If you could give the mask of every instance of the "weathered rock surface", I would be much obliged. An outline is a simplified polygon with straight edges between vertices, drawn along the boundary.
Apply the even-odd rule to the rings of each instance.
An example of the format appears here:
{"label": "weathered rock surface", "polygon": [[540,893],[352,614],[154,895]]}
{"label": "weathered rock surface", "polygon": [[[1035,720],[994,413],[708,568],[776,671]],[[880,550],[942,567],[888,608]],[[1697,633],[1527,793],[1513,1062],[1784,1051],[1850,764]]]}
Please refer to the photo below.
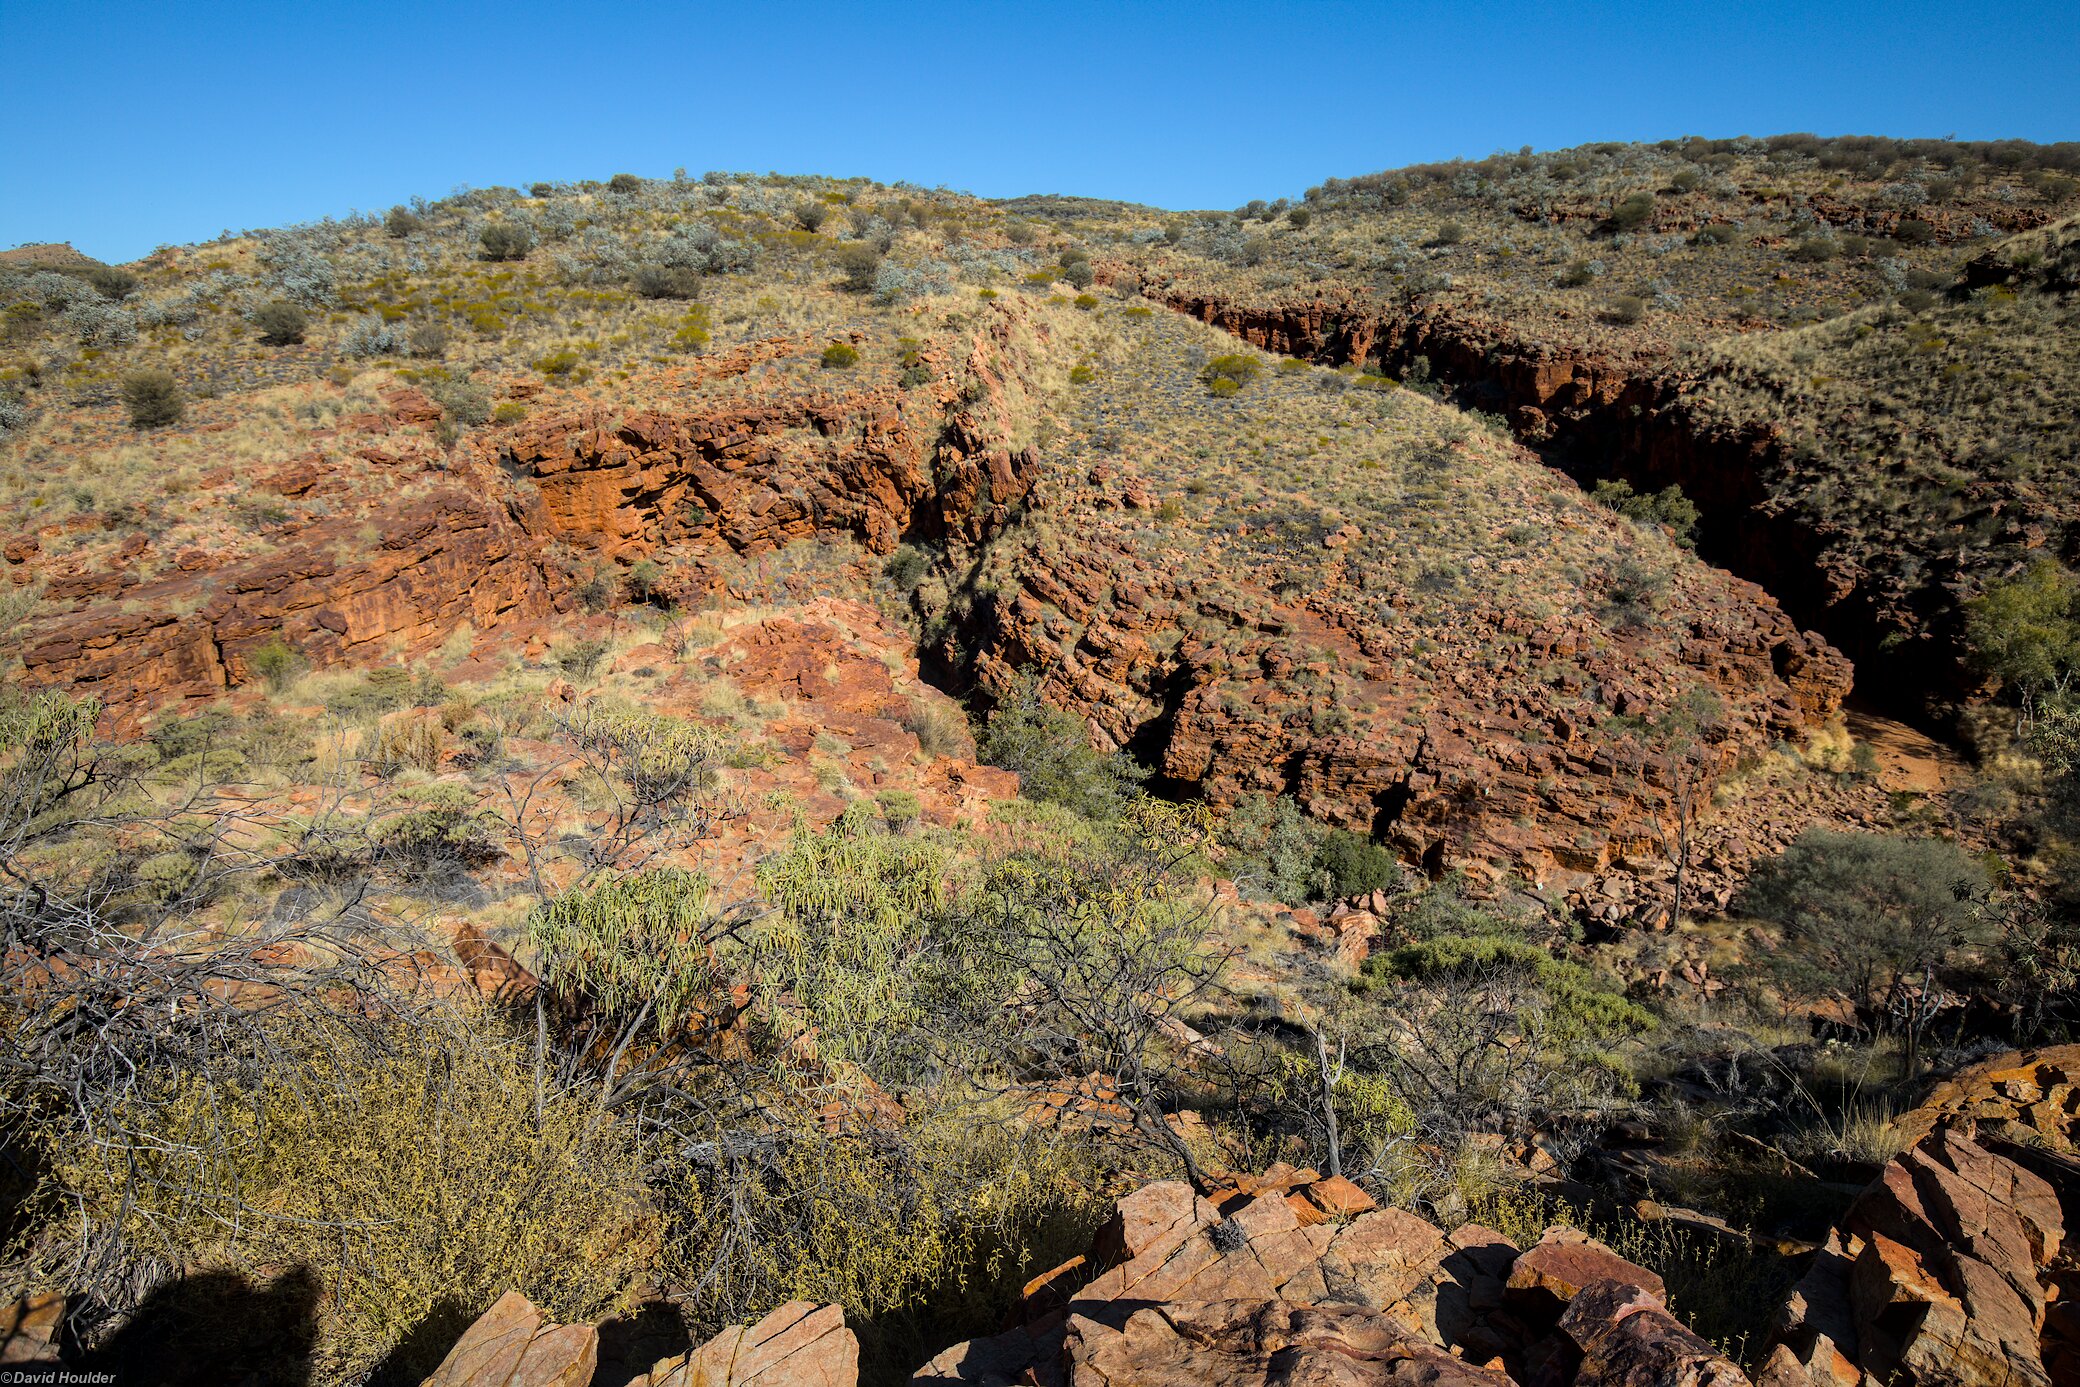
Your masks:
{"label": "weathered rock surface", "polygon": [[2069,1155],[2080,1149],[2080,1045],[2070,1045],[1996,1056],[1969,1067],[1934,1088],[1918,1107],[1900,1119],[1901,1127],[1909,1140],[1918,1140],[1940,1125],[1960,1121],[1970,1122],[1980,1137],[2013,1141]]}
{"label": "weathered rock surface", "polygon": [[[1086,484],[1055,475],[1036,491],[1035,507],[1078,530],[1073,546],[1015,532],[995,548],[1003,572],[975,604],[971,638],[979,682],[1000,693],[1031,673],[1047,701],[1082,716],[1102,745],[1134,748],[1171,784],[1227,806],[1253,795],[1291,795],[1316,819],[1382,837],[1433,872],[1461,868],[1477,881],[1512,873],[1551,889],[1577,885],[1625,858],[1662,859],[1679,787],[1715,781],[1739,763],[1830,719],[1850,689],[1850,668],[1836,651],[1796,626],[1755,586],[1695,568],[1683,580],[1681,627],[1646,637],[1609,629],[1583,611],[1536,619],[1494,593],[1469,601],[1447,629],[1382,604],[1353,576],[1300,595],[1279,592],[1281,568],[1215,552],[1215,542],[1144,552],[1134,526],[1100,504],[1111,481]],[[1624,730],[1679,706],[1695,689],[1707,692],[1723,714],[1680,755],[1643,745]],[[1693,885],[1732,890],[1716,871]]]}
{"label": "weathered rock surface", "polygon": [[633,1380],[628,1387],[853,1387],[857,1381],[859,1352],[857,1338],[846,1326],[839,1306],[790,1301],[750,1327],[734,1326],[687,1354],[657,1363],[649,1373]]}
{"label": "weathered rock surface", "polygon": [[525,531],[504,508],[461,488],[444,488],[373,515],[356,515],[314,526],[277,552],[206,571],[178,571],[124,588],[121,603],[86,596],[33,625],[22,658],[31,683],[63,686],[113,705],[213,694],[253,678],[252,654],[278,638],[318,665],[373,658],[394,644],[423,650],[467,622],[482,630],[551,610],[551,592]]}
{"label": "weathered rock surface", "polygon": [[1010,349],[1016,318],[1009,309],[991,312],[961,367],[977,398],[883,388],[847,392],[829,391],[699,409],[628,411],[601,405],[542,417],[501,438],[496,460],[506,473],[532,481],[541,499],[529,528],[606,557],[623,560],[687,542],[725,544],[737,553],[760,553],[818,533],[851,533],[873,552],[886,554],[904,537],[978,540],[1000,525],[1030,487],[1039,465],[1035,452],[1005,445],[1004,393],[1018,357]]}
{"label": "weathered rock surface", "polygon": [[1944,1125],[1889,1164],[1820,1251],[1781,1314],[1768,1382],[1783,1387],[1861,1383],[1941,1384],[1965,1387],[2070,1382],[2080,1370],[2080,1348],[2062,1314],[2049,1314],[2070,1274],[2059,1190],[2014,1160],[1990,1150],[1960,1128]]}
{"label": "weathered rock surface", "polygon": [[1745,1385],[1745,1375],[1666,1313],[1657,1278],[1571,1230],[1560,1230],[1524,1254],[1494,1231],[1470,1224],[1447,1233],[1403,1210],[1377,1208],[1345,1182],[1281,1168],[1208,1199],[1180,1182],[1159,1182],[1124,1198],[1088,1253],[1029,1286],[1026,1322],[995,1337],[956,1345],[921,1368],[912,1380],[930,1384],[1306,1383],[1604,1384],[1693,1383],[1703,1387]]}
{"label": "weathered rock surface", "polygon": [[[632,1380],[628,1387],[855,1387],[858,1371],[858,1344],[839,1307],[791,1301],[750,1327],[733,1326],[690,1352],[658,1362],[650,1371]],[[589,1387],[598,1361],[598,1329],[592,1325],[547,1325],[531,1302],[515,1291],[505,1295],[467,1330],[423,1387]]]}
{"label": "weathered rock surface", "polygon": [[598,1331],[594,1326],[545,1324],[538,1309],[517,1291],[508,1291],[465,1332],[423,1387],[587,1387],[598,1362]]}
{"label": "weathered rock surface", "polygon": [[94,695],[114,708],[213,695],[254,679],[253,652],[279,639],[314,666],[419,655],[467,624],[480,633],[568,609],[575,574],[545,551],[552,540],[578,553],[625,563],[659,550],[759,553],[814,534],[843,533],[882,553],[907,536],[972,544],[1001,526],[1039,471],[1035,452],[1008,445],[1023,318],[1003,307],[957,344],[935,348],[964,390],[820,389],[779,398],[693,399],[675,410],[619,411],[585,403],[546,411],[449,459],[438,456],[426,429],[440,414],[418,391],[393,391],[383,413],[352,417],[321,447],[260,481],[276,495],[323,502],[305,522],[284,521],[271,551],[227,558],[197,551],[152,570],[135,566],[149,551],[148,539],[85,571],[42,559],[37,534],[12,537],[4,547],[13,582],[44,581],[46,609],[27,629],[23,660],[29,682]]}
{"label": "weathered rock surface", "polygon": [[1117,1327],[1080,1314],[1071,1315],[1063,1338],[1064,1382],[1075,1387],[1258,1387],[1274,1383],[1327,1387],[1358,1387],[1362,1384],[1428,1384],[1437,1387],[1497,1387],[1509,1380],[1497,1372],[1473,1366],[1417,1339],[1386,1317],[1358,1306],[1294,1304],[1277,1300],[1233,1300],[1179,1305],[1164,1304],[1133,1312]]}

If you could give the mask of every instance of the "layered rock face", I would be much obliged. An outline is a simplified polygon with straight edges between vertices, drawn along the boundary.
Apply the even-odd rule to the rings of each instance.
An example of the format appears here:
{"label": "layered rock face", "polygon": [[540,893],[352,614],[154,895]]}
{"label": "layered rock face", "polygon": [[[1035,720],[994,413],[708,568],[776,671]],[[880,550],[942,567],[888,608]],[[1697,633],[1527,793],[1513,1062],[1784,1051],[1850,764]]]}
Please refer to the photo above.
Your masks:
{"label": "layered rock face", "polygon": [[607,558],[624,560],[669,546],[721,543],[740,553],[758,553],[821,533],[850,533],[874,553],[889,553],[902,538],[975,542],[994,532],[1031,486],[1040,466],[1035,452],[1003,443],[1006,377],[1023,366],[1012,346],[1017,320],[1009,310],[995,310],[960,359],[934,362],[971,385],[972,400],[947,387],[915,392],[888,387],[859,391],[820,390],[794,397],[723,405],[704,411],[624,411],[599,405],[535,421],[500,440],[496,460],[506,473],[533,483],[540,500],[525,516],[530,530]]}
{"label": "layered rock face", "polygon": [[1941,1087],[1905,1124],[1929,1134],[1887,1166],[1834,1231],[1784,1308],[1764,1387],[2013,1387],[2080,1382],[2080,1271],[2067,1240],[2066,1215],[2080,1200],[2080,1162],[2073,1159],[2080,1130],[2080,1046],[1989,1060]]}
{"label": "layered rock face", "polygon": [[1154,1184],[1123,1200],[1089,1254],[1039,1278],[1028,1289],[1026,1322],[994,1338],[955,1346],[919,1369],[912,1381],[929,1384],[1121,1384],[1417,1383],[1472,1387],[1531,1383],[1734,1387],[1749,1379],[1666,1312],[1660,1279],[1571,1229],[1556,1228],[1532,1249],[1520,1250],[1492,1230],[1469,1224],[1447,1233],[1402,1210],[1380,1209],[1347,1182],[1281,1167],[1208,1199],[1178,1181]]}
{"label": "layered rock face", "polygon": [[283,640],[317,665],[373,660],[395,646],[424,650],[466,623],[483,630],[552,611],[552,586],[535,560],[535,543],[504,507],[462,487],[442,487],[390,509],[317,525],[272,555],[125,584],[115,574],[112,593],[84,595],[71,610],[45,617],[33,627],[23,655],[26,678],[120,705],[213,694],[253,679],[252,655],[270,641]]}
{"label": "layered rock face", "polygon": [[[46,580],[50,602],[28,631],[23,663],[30,682],[97,696],[110,707],[213,695],[253,680],[252,653],[278,640],[317,666],[417,656],[466,624],[481,632],[568,609],[573,573],[544,549],[549,542],[620,563],[658,550],[760,552],[817,534],[844,533],[883,553],[907,535],[970,545],[1000,528],[1040,468],[1033,450],[1008,446],[1007,378],[1024,367],[1012,340],[1022,323],[1009,310],[993,313],[973,336],[936,349],[948,377],[969,383],[923,391],[821,389],[778,399],[728,399],[671,410],[624,412],[582,405],[541,414],[490,443],[440,458],[424,434],[441,412],[416,391],[395,392],[386,411],[349,419],[344,439],[262,480],[265,491],[325,506],[325,518],[285,528],[272,553],[221,561],[199,551],[143,577],[126,566],[88,574],[46,571],[32,535],[9,543],[6,558],[18,581]],[[694,367],[662,383],[697,386],[715,372]],[[354,479],[373,468],[381,475],[372,489]]]}
{"label": "layered rock face", "polygon": [[[1642,491],[1678,486],[1700,507],[1699,548],[1714,561],[1768,590],[1801,625],[1819,632],[1854,659],[1870,698],[1901,713],[1926,714],[1986,693],[1982,676],[1967,663],[1959,600],[2007,563],[1995,551],[2057,550],[2073,519],[2065,497],[1966,458],[1944,459],[1975,474],[1934,542],[1904,542],[1882,529],[1871,531],[1851,509],[1835,515],[1803,503],[1816,483],[1861,489],[1879,484],[1875,475],[1815,463],[1777,418],[1711,408],[1699,396],[1714,372],[1742,376],[1740,368],[1674,349],[1658,354],[1545,337],[1510,320],[1461,305],[1397,299],[1340,284],[1319,285],[1310,296],[1275,294],[1245,300],[1183,280],[1152,277],[1143,288],[1152,299],[1271,351],[1329,363],[1376,359],[1397,375],[1420,365],[1471,405],[1505,416],[1524,440],[1550,446],[1587,476],[1621,478]],[[1760,378],[1750,383],[1769,409],[1810,413],[1830,406],[1774,398],[1781,385]],[[1889,398],[1872,404],[1872,414],[1911,413]],[[1984,537],[1960,546],[1947,540],[1968,527]],[[1113,273],[1139,281],[1140,271],[1122,264]],[[1894,446],[1915,447],[1909,425]],[[1999,267],[1981,272],[1991,282],[2008,272]],[[1729,330],[1772,326],[1728,323]]]}
{"label": "layered rock face", "polygon": [[[628,1383],[628,1387],[854,1387],[858,1374],[858,1344],[838,1307],[795,1302],[780,1307],[753,1326],[734,1326],[688,1353],[663,1360]],[[517,1292],[508,1292],[462,1336],[424,1387],[590,1387],[599,1357],[599,1332],[595,1326],[545,1324],[538,1309]]]}
{"label": "layered rock face", "polygon": [[[1357,539],[1332,573],[1305,595],[1280,595],[1277,567],[1263,571],[1180,541],[1150,553],[1135,534],[1135,483],[1053,477],[1038,493],[1040,512],[1076,531],[1074,546],[1023,542],[1016,531],[997,546],[1003,573],[977,601],[973,626],[979,682],[1000,692],[1031,671],[1048,701],[1083,716],[1106,744],[1131,748],[1173,785],[1227,806],[1247,796],[1290,794],[1316,819],[1378,835],[1433,872],[1459,867],[1482,879],[1512,870],[1539,886],[1570,886],[1629,857],[1660,857],[1681,796],[1731,770],[1740,757],[1801,736],[1836,713],[1851,684],[1848,663],[1821,639],[1801,631],[1757,588],[1694,566],[1673,609],[1684,613],[1678,628],[1650,633],[1615,631],[1579,610],[1534,617],[1500,576],[1445,626],[1371,597]],[[1719,712],[1706,729],[1677,749],[1637,733],[1701,688]]]}

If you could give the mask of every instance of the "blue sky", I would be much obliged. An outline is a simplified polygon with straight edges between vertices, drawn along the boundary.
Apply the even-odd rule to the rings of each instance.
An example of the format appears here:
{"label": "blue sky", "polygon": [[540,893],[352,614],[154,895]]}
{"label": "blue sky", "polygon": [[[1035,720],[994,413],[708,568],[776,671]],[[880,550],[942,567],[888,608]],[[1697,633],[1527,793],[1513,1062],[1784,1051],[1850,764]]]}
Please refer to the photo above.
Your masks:
{"label": "blue sky", "polygon": [[472,186],[716,168],[869,175],[1001,196],[1060,191],[1182,207],[1223,207],[1300,192],[1319,180],[1413,162],[1607,139],[1811,132],[2080,140],[2080,6],[2068,3],[1419,4],[1375,3],[850,4],[388,3],[278,4],[0,0],[0,246],[59,239],[113,262],[232,229],[307,220]]}

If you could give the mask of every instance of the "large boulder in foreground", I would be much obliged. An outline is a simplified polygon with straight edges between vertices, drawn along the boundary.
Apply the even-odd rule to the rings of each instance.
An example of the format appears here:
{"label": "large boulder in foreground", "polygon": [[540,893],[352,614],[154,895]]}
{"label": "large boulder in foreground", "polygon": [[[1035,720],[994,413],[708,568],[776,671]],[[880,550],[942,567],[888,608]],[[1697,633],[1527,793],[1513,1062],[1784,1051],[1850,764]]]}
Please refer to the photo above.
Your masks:
{"label": "large boulder in foreground", "polygon": [[[2025,1387],[2080,1381],[2080,1317],[2070,1314],[2071,1296],[2080,1285],[2067,1250],[2060,1189],[2006,1152],[1955,1125],[1942,1126],[1893,1161],[1855,1203],[1793,1292],[1781,1316],[1764,1387],[1851,1387],[1881,1383],[1910,1387]],[[2080,1179],[2065,1180],[2065,1198],[2080,1196]],[[2060,1161],[2040,1153],[2026,1159]]]}
{"label": "large boulder in foreground", "polygon": [[1285,1169],[1206,1196],[1177,1181],[1153,1184],[1125,1198],[1089,1252],[1029,1285],[1026,1321],[992,1338],[956,1345],[929,1361],[912,1379],[918,1384],[1061,1387],[1299,1384],[1422,1383],[1445,1387],[1500,1387],[1534,1383],[1564,1387],[1748,1387],[1744,1373],[1667,1313],[1658,1277],[1575,1230],[1555,1229],[1527,1252],[1492,1230],[1471,1223],[1447,1232],[1404,1210],[1378,1208],[1350,1183]]}
{"label": "large boulder in foreground", "polygon": [[[662,1360],[627,1387],[857,1387],[858,1343],[837,1306],[790,1302],[750,1327],[734,1326],[686,1354]],[[537,1308],[517,1291],[510,1291],[467,1330],[423,1387],[590,1387],[598,1360],[599,1335],[596,1326],[546,1324]]]}

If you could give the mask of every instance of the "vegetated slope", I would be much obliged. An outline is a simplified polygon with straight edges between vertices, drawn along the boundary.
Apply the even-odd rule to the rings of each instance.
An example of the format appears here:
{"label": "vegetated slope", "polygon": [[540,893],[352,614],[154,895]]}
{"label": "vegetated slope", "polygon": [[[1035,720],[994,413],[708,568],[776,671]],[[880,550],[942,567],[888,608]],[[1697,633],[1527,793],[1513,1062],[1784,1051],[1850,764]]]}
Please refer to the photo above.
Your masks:
{"label": "vegetated slope", "polygon": [[[134,271],[27,272],[9,276],[5,498],[27,523],[6,551],[12,577],[42,599],[27,625],[30,674],[121,702],[144,696],[208,694],[249,681],[251,652],[281,642],[316,663],[424,652],[465,623],[479,631],[568,609],[590,582],[619,599],[619,571],[663,547],[760,552],[815,533],[847,533],[884,552],[903,534],[981,533],[991,507],[971,497],[991,468],[1006,501],[1018,491],[1002,396],[1006,371],[978,345],[1015,335],[1014,314],[977,301],[920,320],[910,304],[1019,256],[942,229],[960,207],[892,199],[815,235],[852,187],[823,181],[750,187],[716,182],[472,195],[391,218],[315,226],[160,254]],[[113,396],[147,364],[168,371],[179,417],[142,434],[128,427]],[[652,561],[633,595],[660,598],[695,591]],[[827,282],[848,253],[860,292],[834,292]],[[262,321],[272,309],[294,309],[295,330],[278,335]],[[929,254],[951,242],[965,269]],[[913,224],[900,238],[882,212]]]}
{"label": "vegetated slope", "polygon": [[[1700,818],[1696,794],[1834,718],[1849,671],[1754,588],[1711,571],[1662,534],[1590,505],[1492,426],[1381,378],[1282,368],[1228,383],[1202,369],[1223,340],[1152,309],[1134,290],[1178,301],[1157,273],[1114,263],[1124,299],[1074,293],[1095,277],[1079,236],[1144,210],[1067,198],[1030,204],[1075,235],[967,198],[821,179],[708,178],[491,190],[369,217],[162,251],[131,270],[20,271],[8,277],[11,468],[0,489],[37,522],[7,543],[8,572],[27,595],[23,660],[30,680],[92,693],[120,710],[251,686],[269,668],[419,658],[465,637],[534,630],[586,608],[700,602],[721,589],[717,561],[840,537],[882,555],[908,542],[936,574],[917,600],[945,666],[1001,695],[1023,675],[1179,789],[1225,804],[1290,793],[1316,818],[1390,839],[1409,860],[1545,887],[1665,869],[1674,819]],[[1811,818],[1868,809],[1733,814],[1708,894],[1723,902],[1745,862]],[[148,361],[170,367],[182,417],[139,433],[113,401]],[[1137,232],[1126,250],[1184,274],[1202,231],[1176,250]],[[1372,205],[1347,188],[1324,207]]]}
{"label": "vegetated slope", "polygon": [[[949,604],[953,652],[997,692],[1036,671],[1045,697],[1084,716],[1111,744],[1136,750],[1171,784],[1230,806],[1249,796],[1292,794],[1312,816],[1386,839],[1427,867],[1557,889],[1603,871],[1619,856],[1656,857],[1677,787],[1709,782],[1833,717],[1849,682],[1847,665],[1822,642],[1799,631],[1759,589],[1703,565],[1654,526],[1639,527],[1594,504],[1511,440],[1422,395],[1295,363],[1220,354],[1230,339],[1146,307],[1116,300],[1092,307],[1077,352],[1059,435],[1023,519],[995,543]],[[1248,379],[1223,393],[1216,369]]]}
{"label": "vegetated slope", "polygon": [[[2037,455],[2075,433],[2067,285],[2019,274],[2012,302],[1985,277],[1959,279],[1964,263],[2018,232],[2049,262],[2067,231],[2050,225],[2075,204],[2075,147],[1783,139],[1669,142],[1656,146],[1599,146],[1330,181],[1297,207],[1253,206],[1230,216],[1115,221],[1112,272],[1137,279],[1151,296],[1271,349],[1325,361],[1372,360],[1391,375],[1435,376],[1467,402],[1505,416],[1522,438],[1550,445],[1579,475],[1682,487],[1703,505],[1702,551],[1769,588],[1856,660],[1870,690],[1896,707],[1935,712],[1976,689],[1961,660],[1956,602],[2042,537],[2060,545],[2063,521],[2036,513],[2014,474],[2035,473],[2055,491]],[[1872,370],[1810,370],[1833,389],[1789,431],[1774,400],[1710,382],[1747,375],[1741,346],[1859,311],[1901,328],[1867,351],[1905,357],[1881,387]],[[2021,409],[1995,407],[1934,434],[1911,421],[1953,411],[1959,398],[2002,402],[2019,391]],[[1903,427],[1867,428],[1858,379],[1887,393]],[[1906,337],[1905,320],[1934,313],[1927,328],[1955,345],[1941,360]],[[1829,488],[1810,487],[1815,464],[1836,477]],[[1700,413],[1687,408],[1700,392],[1716,403]],[[1882,508],[1865,498],[1889,490],[1896,504]],[[1780,350],[1817,352],[1804,338]]]}
{"label": "vegetated slope", "polygon": [[[1519,1186],[1627,1114],[1652,1002],[1672,1039],[1640,1071],[1818,1161],[1856,1098],[1834,1050],[1775,1041],[1785,993],[1725,966],[1780,949],[1822,971],[1822,946],[1718,916],[1755,860],[1812,823],[1948,831],[1947,806],[1839,769],[1842,659],[1753,586],[1707,567],[1658,526],[1594,505],[1494,422],[1370,373],[1268,361],[1138,295],[1097,289],[1084,204],[1059,227],[960,197],[836,180],[714,177],[511,189],[162,253],[135,267],[0,270],[7,328],[0,470],[9,676],[0,697],[0,832],[9,1120],[51,1158],[12,1281],[77,1297],[73,1328],[105,1348],[178,1265],[223,1266],[311,1307],[307,1338],[267,1345],[329,1382],[440,1350],[440,1335],[515,1286],[560,1319],[595,1319],[660,1286],[709,1328],[805,1296],[844,1301],[886,1369],[1000,1325],[1029,1277],[1081,1248],[1115,1180],[1329,1159],[1322,1118],[1377,1195],[1531,1237],[1557,1214]],[[1767,1146],[1722,1163],[1708,1127],[1671,1102],[1666,1123],[1612,1158],[1625,1198],[1692,1199],[1700,1165],[1762,1239],[1662,1246],[1676,1312],[1733,1346],[1783,1279],[1770,1241],[1816,1221],[1736,1204],[1748,1158],[1809,1197],[1818,1182]],[[1132,750],[1184,804],[1119,795],[1086,817],[978,761],[965,711],[923,678],[919,655],[978,684],[977,712],[1029,678],[1072,718],[1029,717],[1046,755],[1116,786],[1133,778],[1081,740]],[[1300,814],[1387,841],[1440,883]],[[2009,954],[1941,954],[1944,983]],[[2007,999],[2042,975],[2018,966],[1981,991]],[[1687,921],[1663,889],[1676,861],[1690,874]],[[1321,1083],[1332,1044],[1352,1081]],[[1759,1100],[1747,1074],[1799,1089]]]}

